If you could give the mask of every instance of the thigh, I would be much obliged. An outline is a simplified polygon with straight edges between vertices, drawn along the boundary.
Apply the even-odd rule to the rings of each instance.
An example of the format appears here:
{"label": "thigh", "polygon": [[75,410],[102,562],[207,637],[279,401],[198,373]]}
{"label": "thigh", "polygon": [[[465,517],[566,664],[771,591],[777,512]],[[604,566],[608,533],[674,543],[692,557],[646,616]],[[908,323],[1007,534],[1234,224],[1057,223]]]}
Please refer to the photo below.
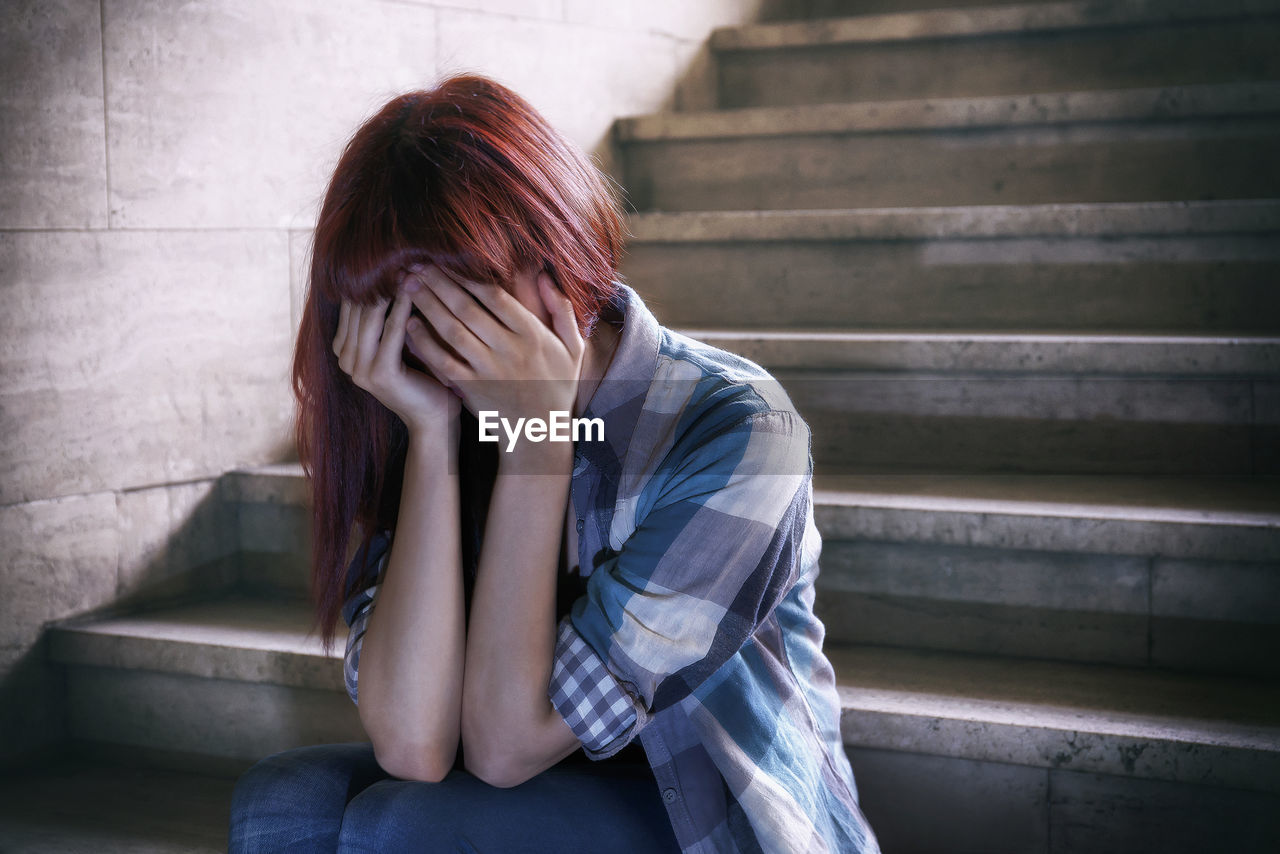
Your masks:
{"label": "thigh", "polygon": [[376,762],[371,743],[352,743],[310,746],[277,753],[260,761],[239,778],[233,791],[229,835],[229,851],[233,854],[248,854],[252,852],[333,852],[336,847],[343,814],[350,800],[366,787],[387,776]]}
{"label": "thigh", "polygon": [[339,852],[457,852],[467,854],[534,854],[538,852],[608,854],[672,854],[679,850],[651,770],[647,766],[605,762],[562,763],[518,786],[504,789],[492,787],[464,771],[454,770],[439,784],[389,779],[373,784],[351,802],[343,821]]}

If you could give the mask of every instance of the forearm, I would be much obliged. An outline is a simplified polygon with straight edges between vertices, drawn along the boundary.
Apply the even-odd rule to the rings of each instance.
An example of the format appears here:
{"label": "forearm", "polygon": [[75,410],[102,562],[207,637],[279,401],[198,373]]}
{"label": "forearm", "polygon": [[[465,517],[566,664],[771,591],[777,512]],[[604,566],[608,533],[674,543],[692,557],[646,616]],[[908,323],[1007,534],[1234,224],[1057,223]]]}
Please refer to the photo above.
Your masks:
{"label": "forearm", "polygon": [[383,767],[397,777],[440,778],[453,763],[459,742],[465,641],[465,620],[460,548],[459,497],[456,452],[446,436],[415,436],[410,440],[395,536],[374,609],[364,636],[359,675],[359,714]]}
{"label": "forearm", "polygon": [[[529,761],[543,767],[547,743],[560,741],[556,761],[577,745],[562,737],[567,729],[550,703],[548,693],[555,642],[555,604],[557,568],[572,461],[572,445],[537,445],[539,470],[548,474],[504,474],[500,468],[491,502],[485,539],[472,602],[466,650],[466,669],[462,720],[464,749],[470,762],[518,770]],[[519,470],[521,462],[505,458],[504,462]]]}

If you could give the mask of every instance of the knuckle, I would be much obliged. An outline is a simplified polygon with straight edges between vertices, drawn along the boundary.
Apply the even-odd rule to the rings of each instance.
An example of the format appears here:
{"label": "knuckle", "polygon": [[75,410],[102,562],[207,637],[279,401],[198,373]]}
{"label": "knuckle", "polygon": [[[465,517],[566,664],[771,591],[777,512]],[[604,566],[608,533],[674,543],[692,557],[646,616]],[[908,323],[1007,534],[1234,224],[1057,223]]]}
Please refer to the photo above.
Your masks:
{"label": "knuckle", "polygon": [[438,331],[445,337],[451,339],[456,339],[463,328],[463,324],[454,315],[449,315],[441,320],[437,325]]}
{"label": "knuckle", "polygon": [[386,389],[390,387],[394,379],[392,372],[384,365],[380,364],[375,366],[368,374],[367,379],[371,387],[375,387],[379,389]]}
{"label": "knuckle", "polygon": [[469,299],[465,302],[460,304],[454,311],[460,321],[469,325],[473,325],[480,318],[480,312],[484,310],[473,300]]}

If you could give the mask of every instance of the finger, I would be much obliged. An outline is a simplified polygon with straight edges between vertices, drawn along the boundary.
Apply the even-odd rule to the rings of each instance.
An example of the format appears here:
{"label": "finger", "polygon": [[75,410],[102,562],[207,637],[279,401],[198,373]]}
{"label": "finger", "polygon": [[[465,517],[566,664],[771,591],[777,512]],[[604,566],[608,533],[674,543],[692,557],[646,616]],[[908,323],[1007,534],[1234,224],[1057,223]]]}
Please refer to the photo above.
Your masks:
{"label": "finger", "polygon": [[581,353],[585,345],[579,329],[571,300],[555,287],[549,274],[544,271],[539,273],[537,281],[540,295],[552,317],[552,328],[569,351],[575,357]]}
{"label": "finger", "polygon": [[432,335],[429,329],[419,318],[411,316],[406,324],[406,333],[411,351],[424,363],[438,381],[449,387],[459,389],[471,382],[475,375],[469,366],[447,351]]}
{"label": "finger", "polygon": [[384,323],[385,314],[389,300],[380,299],[371,305],[364,306],[356,329],[357,337],[354,377],[364,381],[367,376],[376,355]]}
{"label": "finger", "polygon": [[412,310],[413,304],[409,294],[400,289],[397,293],[384,323],[379,346],[375,359],[375,370],[398,369],[403,362],[402,353],[405,341],[405,329]]}
{"label": "finger", "polygon": [[470,289],[464,287],[461,280],[454,280],[433,265],[421,275],[420,279],[457,319],[488,347],[498,346],[511,331],[475,297],[471,294]]}
{"label": "finger", "polygon": [[487,364],[491,352],[490,348],[453,314],[430,287],[425,287],[411,295],[413,303],[419,308],[437,335],[448,344],[469,363],[476,366]]}
{"label": "finger", "polygon": [[355,367],[357,338],[355,331],[358,327],[364,307],[357,303],[345,303],[348,309],[348,325],[345,331],[339,355],[339,366],[348,376],[352,375]]}
{"label": "finger", "polygon": [[530,327],[530,322],[538,320],[529,310],[504,288],[498,285],[480,283],[463,280],[458,283],[474,297],[499,321],[508,329],[518,333],[527,332]]}
{"label": "finger", "polygon": [[349,326],[350,308],[350,303],[345,300],[341,300],[337,330],[333,343],[333,348],[336,355],[340,355],[344,344]]}

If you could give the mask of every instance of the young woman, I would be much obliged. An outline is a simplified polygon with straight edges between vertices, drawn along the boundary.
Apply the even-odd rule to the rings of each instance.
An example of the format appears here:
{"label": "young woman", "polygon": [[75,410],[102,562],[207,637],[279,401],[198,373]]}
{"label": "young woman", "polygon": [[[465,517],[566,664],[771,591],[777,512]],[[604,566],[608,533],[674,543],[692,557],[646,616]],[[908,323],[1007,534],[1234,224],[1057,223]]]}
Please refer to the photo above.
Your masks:
{"label": "young woman", "polygon": [[[616,271],[623,240],[619,212],[599,171],[516,94],[480,76],[459,76],[393,100],[356,132],[337,166],[321,210],[294,368],[299,450],[314,496],[313,585],[322,637],[330,645],[340,615],[349,625],[345,682],[371,743],[304,747],[263,759],[236,784],[231,822],[231,851],[730,852],[876,852],[841,744],[835,683],[812,607],[820,539],[813,522],[809,431],[777,384],[758,366],[662,328]],[[585,418],[575,438],[565,419]]]}

